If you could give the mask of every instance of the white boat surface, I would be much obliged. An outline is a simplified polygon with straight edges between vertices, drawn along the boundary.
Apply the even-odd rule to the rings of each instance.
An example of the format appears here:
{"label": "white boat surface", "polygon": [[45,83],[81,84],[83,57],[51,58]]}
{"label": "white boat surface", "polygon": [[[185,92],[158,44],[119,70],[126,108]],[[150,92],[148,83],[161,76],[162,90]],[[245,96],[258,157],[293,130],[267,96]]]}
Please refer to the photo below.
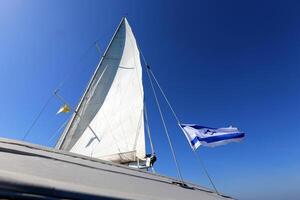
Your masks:
{"label": "white boat surface", "polygon": [[81,155],[19,141],[0,138],[0,197],[6,199],[113,199],[156,200],[161,199],[165,200],[172,199],[180,199],[184,200],[195,199],[204,199],[208,200],[223,199],[233,199],[224,195],[220,195],[206,188],[191,183],[187,183],[188,187],[181,186],[179,180],[133,168],[126,166]]}

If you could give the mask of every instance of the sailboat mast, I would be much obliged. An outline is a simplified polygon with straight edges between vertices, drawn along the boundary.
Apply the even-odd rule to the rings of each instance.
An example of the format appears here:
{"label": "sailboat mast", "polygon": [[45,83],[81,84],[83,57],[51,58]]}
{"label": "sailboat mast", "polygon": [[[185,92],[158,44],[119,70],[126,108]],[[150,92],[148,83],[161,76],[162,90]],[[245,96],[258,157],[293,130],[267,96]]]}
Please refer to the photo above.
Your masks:
{"label": "sailboat mast", "polygon": [[81,106],[82,106],[83,101],[86,96],[86,95],[90,89],[92,84],[95,79],[96,75],[99,70],[104,58],[105,58],[106,55],[108,50],[110,47],[117,33],[121,26],[121,25],[125,19],[123,16],[119,24],[110,41],[109,44],[106,49],[97,66],[96,69],[93,74],[83,95],[82,96],[80,101],[72,116],[72,117],[64,131],[57,143],[55,147],[56,149],[60,149],[65,139],[68,132],[69,132],[70,128],[72,125],[76,116],[76,114]]}

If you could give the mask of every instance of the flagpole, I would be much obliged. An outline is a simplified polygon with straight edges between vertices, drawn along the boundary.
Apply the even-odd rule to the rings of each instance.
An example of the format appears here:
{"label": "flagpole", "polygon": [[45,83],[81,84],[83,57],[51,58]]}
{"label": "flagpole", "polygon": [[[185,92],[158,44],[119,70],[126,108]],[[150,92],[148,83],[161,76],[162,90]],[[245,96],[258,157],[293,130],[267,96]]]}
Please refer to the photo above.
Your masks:
{"label": "flagpole", "polygon": [[220,195],[220,194],[217,189],[210,176],[204,164],[204,163],[199,155],[200,154],[197,154],[196,150],[193,150],[195,156],[204,170],[205,173],[214,189],[217,194]]}
{"label": "flagpole", "polygon": [[[178,125],[182,131],[184,131],[181,126],[181,123],[178,116],[177,115],[174,110],[159,83],[147,62],[142,52],[141,51],[141,55],[146,66],[146,69],[150,83],[152,87],[156,101],[158,105],[158,109],[160,112],[163,123],[163,125],[164,125],[171,149],[176,166],[179,176],[181,179],[183,184],[184,184],[180,169],[178,165],[175,153],[173,149],[173,147],[168,134],[160,108],[156,95],[151,78],[152,76],[154,80],[159,89],[168,105]],[[193,150],[194,153],[204,170],[206,175],[208,178],[215,191],[218,195],[220,195],[208,172],[203,162],[198,154]]]}
{"label": "flagpole", "polygon": [[[196,152],[196,149],[193,147],[192,146],[192,150],[195,156],[199,162],[201,166],[204,170],[205,173],[209,180],[209,181],[213,187],[216,193],[220,195],[220,194],[217,189],[210,176],[207,169],[206,168],[204,164],[204,163],[200,157]],[[179,125],[181,124],[178,124],[181,130],[185,133],[187,132]]]}
{"label": "flagpole", "polygon": [[150,83],[154,96],[157,106],[162,122],[168,141],[171,151],[173,158],[177,171],[178,177],[182,183],[183,186],[187,185],[184,182],[180,168],[178,163],[174,149],[170,138],[169,134],[164,118],[161,108],[159,103],[158,98],[156,94],[152,80],[150,76],[149,69],[150,68],[148,64],[147,66],[145,59],[144,61],[147,67],[147,73]]}
{"label": "flagpole", "polygon": [[[172,112],[172,113],[178,124],[178,125],[182,131],[184,131],[181,126],[181,123],[171,104],[165,94],[163,90],[157,80],[151,69],[147,65],[147,69],[150,71],[151,75],[156,83],[164,98]],[[197,158],[203,168],[205,173],[214,189],[216,193],[220,195],[220,194],[217,189],[210,176],[204,164],[204,163],[200,157],[196,152],[196,150],[193,150],[194,153],[196,158]]]}

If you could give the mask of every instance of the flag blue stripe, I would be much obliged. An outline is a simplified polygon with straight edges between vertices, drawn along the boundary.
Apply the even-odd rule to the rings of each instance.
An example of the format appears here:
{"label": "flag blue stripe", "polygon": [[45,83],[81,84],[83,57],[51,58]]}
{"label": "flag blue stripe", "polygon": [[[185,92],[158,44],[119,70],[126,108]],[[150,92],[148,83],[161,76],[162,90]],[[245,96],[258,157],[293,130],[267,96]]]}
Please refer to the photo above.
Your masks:
{"label": "flag blue stripe", "polygon": [[234,139],[242,138],[246,135],[243,133],[232,133],[228,134],[220,135],[210,137],[202,138],[198,137],[198,136],[194,138],[191,142],[191,143],[193,146],[199,141],[203,141],[207,143],[211,143],[221,141],[223,140]]}
{"label": "flag blue stripe", "polygon": [[183,128],[187,126],[190,127],[197,129],[201,129],[205,128],[210,129],[216,129],[218,128],[214,128],[203,126],[197,125],[193,124],[195,125],[191,124],[193,125],[189,124],[188,125],[186,124],[181,124],[179,125]]}

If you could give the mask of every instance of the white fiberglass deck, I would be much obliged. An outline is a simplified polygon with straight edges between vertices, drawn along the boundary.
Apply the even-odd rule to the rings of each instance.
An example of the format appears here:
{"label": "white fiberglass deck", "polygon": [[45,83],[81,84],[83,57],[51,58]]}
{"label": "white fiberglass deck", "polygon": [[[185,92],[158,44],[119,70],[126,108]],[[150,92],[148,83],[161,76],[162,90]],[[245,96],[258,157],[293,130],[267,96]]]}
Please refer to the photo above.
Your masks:
{"label": "white fiberglass deck", "polygon": [[230,197],[220,196],[210,190],[188,183],[189,188],[182,187],[174,183],[179,181],[170,178],[107,162],[71,153],[13,140],[4,139],[0,139],[0,197],[10,198],[37,199],[48,197],[55,199],[59,198],[74,199],[133,199],[154,200],[161,199],[165,200],[172,199],[181,199],[185,200],[196,199],[231,199]]}

